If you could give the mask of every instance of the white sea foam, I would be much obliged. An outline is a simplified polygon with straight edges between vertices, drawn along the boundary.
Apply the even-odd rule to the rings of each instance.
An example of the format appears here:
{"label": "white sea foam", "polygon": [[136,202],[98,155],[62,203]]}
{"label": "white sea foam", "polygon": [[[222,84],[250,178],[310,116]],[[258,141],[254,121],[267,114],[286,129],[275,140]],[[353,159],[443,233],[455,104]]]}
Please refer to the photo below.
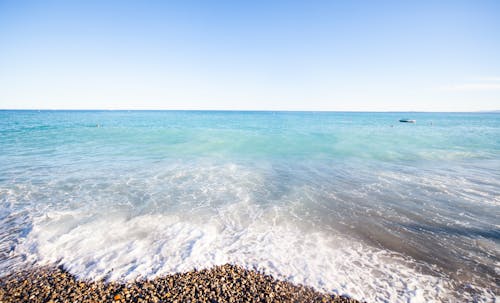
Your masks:
{"label": "white sea foam", "polygon": [[120,280],[130,280],[140,277],[150,277],[227,263],[239,264],[248,268],[255,268],[278,277],[297,283],[309,285],[321,290],[345,294],[372,302],[428,302],[449,296],[447,280],[418,273],[399,255],[375,249],[333,234],[329,235],[316,232],[304,232],[288,223],[273,224],[273,213],[264,214],[246,226],[226,223],[237,221],[236,211],[253,207],[246,202],[231,205],[222,210],[225,217],[216,216],[204,222],[196,220],[188,222],[175,215],[145,215],[133,217],[99,215],[77,211],[52,212],[35,219],[32,230],[25,241],[17,247],[17,252],[28,256],[28,261],[35,261],[39,264],[60,264],[81,278]]}

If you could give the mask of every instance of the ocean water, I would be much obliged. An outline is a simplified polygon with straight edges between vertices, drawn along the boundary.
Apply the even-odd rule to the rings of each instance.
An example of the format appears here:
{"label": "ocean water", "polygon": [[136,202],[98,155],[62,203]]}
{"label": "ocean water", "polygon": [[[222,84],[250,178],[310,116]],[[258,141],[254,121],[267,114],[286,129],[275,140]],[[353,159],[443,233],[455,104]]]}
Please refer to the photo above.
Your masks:
{"label": "ocean water", "polygon": [[[368,113],[164,111],[0,111],[0,276],[32,266],[56,264],[85,279],[131,280],[231,263],[266,272],[279,278],[371,302],[495,302],[500,294],[500,113]],[[400,118],[417,119],[416,124],[398,123]]]}

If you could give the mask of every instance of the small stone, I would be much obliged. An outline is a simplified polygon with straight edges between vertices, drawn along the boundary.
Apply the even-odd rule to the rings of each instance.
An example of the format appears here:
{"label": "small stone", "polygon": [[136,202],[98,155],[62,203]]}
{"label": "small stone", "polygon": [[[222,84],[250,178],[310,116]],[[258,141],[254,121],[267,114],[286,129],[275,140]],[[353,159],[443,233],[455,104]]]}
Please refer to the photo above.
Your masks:
{"label": "small stone", "polygon": [[318,292],[311,288],[282,281],[278,281],[269,275],[265,275],[256,271],[249,271],[237,266],[227,264],[222,266],[186,273],[179,273],[150,280],[137,280],[124,284],[116,282],[107,283],[103,281],[91,282],[78,280],[72,275],[61,268],[55,269],[40,268],[11,274],[0,278],[0,303],[20,302],[26,299],[35,302],[47,302],[51,303],[68,302],[166,302],[208,302],[212,303],[231,302],[314,302],[359,303],[356,300],[333,294],[326,294]]}

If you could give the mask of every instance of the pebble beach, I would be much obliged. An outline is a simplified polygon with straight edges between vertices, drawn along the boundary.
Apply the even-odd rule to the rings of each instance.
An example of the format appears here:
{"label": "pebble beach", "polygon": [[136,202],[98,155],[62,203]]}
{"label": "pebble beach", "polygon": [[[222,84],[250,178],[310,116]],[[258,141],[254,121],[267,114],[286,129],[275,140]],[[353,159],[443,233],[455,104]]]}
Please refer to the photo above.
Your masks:
{"label": "pebble beach", "polygon": [[116,1],[0,1],[0,302],[82,303],[161,302],[195,303],[249,302],[500,303],[500,51],[500,0],[454,1]]}
{"label": "pebble beach", "polygon": [[220,266],[216,266],[210,269],[198,270],[159,277],[151,280],[138,280],[126,283],[98,281],[82,281],[62,268],[52,267],[42,267],[32,270],[19,272],[0,278],[0,302],[131,302],[298,302],[334,302],[355,303],[359,301],[342,296],[317,292],[312,288],[278,280],[268,275],[234,265],[227,264]]}

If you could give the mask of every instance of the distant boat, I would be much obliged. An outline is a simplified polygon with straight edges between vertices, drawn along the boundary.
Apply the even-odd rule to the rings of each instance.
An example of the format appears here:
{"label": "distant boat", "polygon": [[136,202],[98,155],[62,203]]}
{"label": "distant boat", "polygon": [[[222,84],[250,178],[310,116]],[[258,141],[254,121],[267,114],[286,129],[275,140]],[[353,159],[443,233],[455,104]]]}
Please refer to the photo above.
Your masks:
{"label": "distant boat", "polygon": [[408,123],[416,123],[416,120],[410,119],[400,119],[399,122]]}

